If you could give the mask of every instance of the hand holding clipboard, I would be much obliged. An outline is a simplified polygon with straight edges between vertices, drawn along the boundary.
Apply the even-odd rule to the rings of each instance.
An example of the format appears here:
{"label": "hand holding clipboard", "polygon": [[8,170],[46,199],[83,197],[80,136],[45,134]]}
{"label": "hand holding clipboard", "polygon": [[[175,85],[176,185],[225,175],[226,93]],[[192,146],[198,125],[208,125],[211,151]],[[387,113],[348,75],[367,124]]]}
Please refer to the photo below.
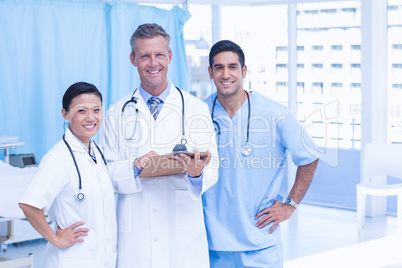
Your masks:
{"label": "hand holding clipboard", "polygon": [[159,155],[154,151],[151,151],[145,155],[139,158],[134,161],[135,166],[139,169],[142,170],[139,176],[140,178],[162,176],[180,174],[187,172],[190,176],[196,177],[201,175],[203,170],[205,166],[209,164],[212,156],[208,149],[206,152],[199,152],[196,150],[192,153],[188,152],[175,154]]}

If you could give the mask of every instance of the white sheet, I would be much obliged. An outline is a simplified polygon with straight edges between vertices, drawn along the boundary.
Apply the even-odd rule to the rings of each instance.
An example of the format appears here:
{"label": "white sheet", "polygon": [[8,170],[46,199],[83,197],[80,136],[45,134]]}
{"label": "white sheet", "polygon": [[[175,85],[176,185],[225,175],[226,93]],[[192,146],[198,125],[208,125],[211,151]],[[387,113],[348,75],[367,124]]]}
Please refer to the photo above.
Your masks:
{"label": "white sheet", "polygon": [[9,218],[25,218],[25,217],[22,211],[18,206],[18,202],[29,182],[32,177],[36,171],[38,167],[22,168],[14,167],[4,163],[0,160],[0,217]]}

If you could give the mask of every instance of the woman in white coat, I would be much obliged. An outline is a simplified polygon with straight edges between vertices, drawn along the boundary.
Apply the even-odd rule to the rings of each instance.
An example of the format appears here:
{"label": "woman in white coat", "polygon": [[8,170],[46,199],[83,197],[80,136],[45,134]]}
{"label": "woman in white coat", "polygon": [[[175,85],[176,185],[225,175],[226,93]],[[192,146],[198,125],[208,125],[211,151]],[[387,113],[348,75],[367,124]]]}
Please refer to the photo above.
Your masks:
{"label": "woman in white coat", "polygon": [[[116,253],[117,229],[116,224],[114,187],[111,181],[111,175],[127,179],[134,178],[132,167],[128,161],[117,162],[107,165],[100,148],[92,139],[101,126],[103,117],[101,108],[102,102],[102,95],[94,85],[83,82],[72,84],[63,95],[63,103],[62,116],[69,122],[69,126],[62,138],[42,159],[37,172],[22,197],[19,204],[29,222],[48,242],[45,253],[45,267],[75,267],[96,268],[103,267],[111,268],[116,266]],[[56,222],[57,230],[52,230],[45,218],[46,212],[52,221]]]}

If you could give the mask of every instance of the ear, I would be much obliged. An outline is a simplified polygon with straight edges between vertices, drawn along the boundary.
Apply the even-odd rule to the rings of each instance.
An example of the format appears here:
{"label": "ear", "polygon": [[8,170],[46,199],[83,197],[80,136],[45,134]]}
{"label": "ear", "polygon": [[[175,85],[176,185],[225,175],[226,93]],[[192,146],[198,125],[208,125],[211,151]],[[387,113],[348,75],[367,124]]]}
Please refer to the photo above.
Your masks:
{"label": "ear", "polygon": [[172,59],[172,51],[170,50],[168,54],[168,63],[169,65]]}
{"label": "ear", "polygon": [[135,57],[132,52],[131,54],[130,52],[130,60],[133,66],[137,67],[136,63],[135,62]]}
{"label": "ear", "polygon": [[68,113],[64,108],[61,110],[63,118],[67,121],[69,121],[69,118]]}
{"label": "ear", "polygon": [[243,79],[246,78],[247,71],[247,67],[245,64],[242,69],[242,77]]}
{"label": "ear", "polygon": [[213,79],[213,73],[211,72],[213,72],[211,67],[209,65],[208,67],[208,71],[210,79]]}

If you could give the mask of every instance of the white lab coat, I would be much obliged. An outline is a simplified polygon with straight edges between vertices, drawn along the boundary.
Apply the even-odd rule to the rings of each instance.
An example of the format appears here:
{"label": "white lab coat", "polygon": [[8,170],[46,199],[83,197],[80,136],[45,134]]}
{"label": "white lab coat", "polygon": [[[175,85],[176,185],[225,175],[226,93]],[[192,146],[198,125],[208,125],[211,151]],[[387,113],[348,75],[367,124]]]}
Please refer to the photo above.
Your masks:
{"label": "white lab coat", "polygon": [[[183,91],[185,105],[185,135],[188,141],[187,148],[190,152],[196,148],[202,151],[209,149],[213,157],[209,165],[204,169],[202,185],[197,186],[190,183],[187,174],[174,175],[151,178],[135,178],[141,186],[135,185],[130,181],[121,180],[116,184],[118,193],[117,219],[118,223],[118,256],[117,267],[124,268],[130,267],[147,268],[209,268],[208,247],[202,207],[201,194],[218,181],[218,159],[215,138],[215,134],[208,107],[205,103]],[[181,127],[182,123],[182,100],[177,89],[171,84],[170,92],[155,122],[148,108],[139,91],[135,91],[135,97],[139,99],[135,106],[138,110],[138,117],[132,104],[128,105],[122,116],[122,105],[131,98],[132,92],[126,96],[110,108],[105,119],[104,136],[104,142],[106,158],[119,159],[129,159],[133,160],[153,150],[160,154],[170,153],[175,145],[182,139]],[[131,137],[135,129],[134,139],[128,140],[124,137]],[[141,188],[141,192],[133,193]]]}
{"label": "white lab coat", "polygon": [[63,229],[70,226],[74,223],[81,221],[85,222],[85,227],[89,228],[88,236],[84,236],[84,242],[78,243],[67,248],[59,249],[48,243],[45,253],[45,267],[64,268],[78,267],[89,268],[114,268],[116,264],[116,250],[117,234],[115,200],[114,190],[108,170],[111,174],[115,174],[120,178],[135,177],[128,161],[110,164],[108,169],[106,167],[98,150],[94,148],[97,164],[92,160],[87,151],[73,134],[67,128],[65,137],[74,154],[81,174],[82,184],[82,190],[86,197],[84,201],[80,202],[76,201],[74,197],[78,190],[79,181],[76,169],[70,153],[62,139],[42,158],[38,169],[19,202],[43,209],[50,219]]}

